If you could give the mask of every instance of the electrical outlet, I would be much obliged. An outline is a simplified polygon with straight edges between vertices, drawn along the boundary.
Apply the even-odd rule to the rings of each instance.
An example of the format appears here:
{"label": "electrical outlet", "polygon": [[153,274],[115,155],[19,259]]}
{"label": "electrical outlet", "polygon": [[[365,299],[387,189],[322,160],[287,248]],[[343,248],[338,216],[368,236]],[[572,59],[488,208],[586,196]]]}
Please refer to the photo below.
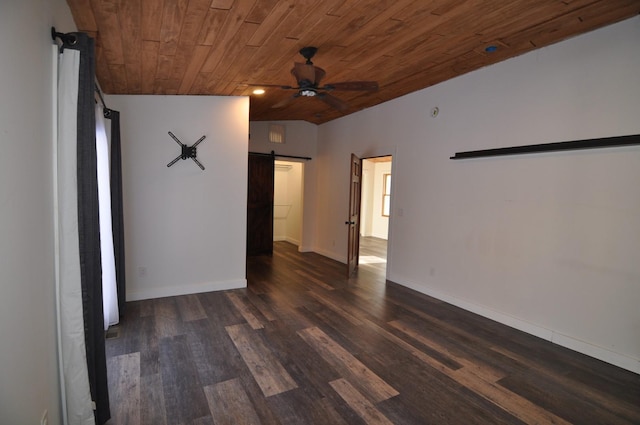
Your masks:
{"label": "electrical outlet", "polygon": [[147,273],[147,268],[143,266],[139,266],[141,267],[138,267],[138,276],[139,278],[143,278],[146,277]]}
{"label": "electrical outlet", "polygon": [[45,409],[42,414],[40,422],[40,425],[48,425],[48,411],[49,410]]}

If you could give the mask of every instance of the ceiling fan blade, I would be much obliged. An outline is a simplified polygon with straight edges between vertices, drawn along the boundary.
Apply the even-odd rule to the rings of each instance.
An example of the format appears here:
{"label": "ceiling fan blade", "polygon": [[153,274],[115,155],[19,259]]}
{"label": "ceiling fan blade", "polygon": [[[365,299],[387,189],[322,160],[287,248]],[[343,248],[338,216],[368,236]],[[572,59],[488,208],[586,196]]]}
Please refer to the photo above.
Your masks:
{"label": "ceiling fan blade", "polygon": [[324,77],[326,73],[324,69],[317,67],[315,67],[315,79],[314,83],[316,87],[319,86],[320,82]]}
{"label": "ceiling fan blade", "polygon": [[318,93],[317,98],[318,98],[332,107],[340,111],[344,111],[348,109],[349,105],[345,102],[338,98],[327,93]]}
{"label": "ceiling fan blade", "polygon": [[290,104],[293,100],[294,99],[300,96],[297,92],[292,96],[286,97],[286,98],[282,100],[271,106],[271,108],[282,108]]}
{"label": "ceiling fan blade", "polygon": [[292,75],[294,75],[299,86],[304,87],[312,86],[315,84],[316,76],[316,67],[310,64],[298,63],[296,62],[293,69],[291,71]]}
{"label": "ceiling fan blade", "polygon": [[321,88],[328,90],[333,90],[356,91],[376,91],[379,87],[377,81],[352,81],[348,82],[344,82],[330,83]]}

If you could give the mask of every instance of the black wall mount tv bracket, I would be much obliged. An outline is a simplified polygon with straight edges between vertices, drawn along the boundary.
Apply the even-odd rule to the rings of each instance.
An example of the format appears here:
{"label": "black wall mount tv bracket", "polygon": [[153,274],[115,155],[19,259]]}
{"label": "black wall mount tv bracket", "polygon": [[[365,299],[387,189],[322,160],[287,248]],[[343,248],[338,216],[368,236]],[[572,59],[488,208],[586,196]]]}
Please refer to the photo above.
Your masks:
{"label": "black wall mount tv bracket", "polygon": [[197,146],[204,140],[206,136],[204,135],[199,139],[191,146],[184,145],[170,130],[168,133],[171,137],[177,143],[181,146],[181,154],[177,156],[174,160],[167,164],[167,167],[170,167],[176,163],[179,159],[185,160],[191,158],[203,171],[206,168],[198,161],[197,156]]}

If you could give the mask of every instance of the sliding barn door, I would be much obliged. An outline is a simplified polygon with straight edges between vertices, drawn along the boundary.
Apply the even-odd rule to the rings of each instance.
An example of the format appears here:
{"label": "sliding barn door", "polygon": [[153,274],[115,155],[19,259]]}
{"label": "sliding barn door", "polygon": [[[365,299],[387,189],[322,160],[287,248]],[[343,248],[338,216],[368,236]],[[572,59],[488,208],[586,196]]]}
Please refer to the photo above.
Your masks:
{"label": "sliding barn door", "polygon": [[247,256],[268,255],[272,255],[273,251],[273,208],[274,186],[274,157],[272,156],[249,154],[248,167],[248,191],[247,214]]}

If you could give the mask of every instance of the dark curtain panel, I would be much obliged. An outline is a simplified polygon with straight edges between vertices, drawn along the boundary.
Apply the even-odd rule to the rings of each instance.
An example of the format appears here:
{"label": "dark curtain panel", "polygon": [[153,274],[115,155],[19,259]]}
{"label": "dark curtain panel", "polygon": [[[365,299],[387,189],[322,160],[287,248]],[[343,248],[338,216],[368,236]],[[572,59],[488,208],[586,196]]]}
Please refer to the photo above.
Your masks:
{"label": "dark curtain panel", "polygon": [[118,306],[120,318],[124,315],[126,296],[125,253],[124,231],[123,208],[122,177],[121,152],[120,125],[120,119],[118,111],[111,110],[109,117],[111,121],[111,141],[110,186],[111,194],[112,226],[118,299]]}
{"label": "dark curtain panel", "polygon": [[78,204],[79,246],[84,323],[87,363],[91,395],[97,406],[95,414],[97,424],[102,425],[110,418],[105,347],[100,240],[97,178],[95,107],[94,93],[95,83],[95,63],[94,40],[83,33],[75,33],[77,43],[64,48],[80,50],[79,91],[78,97],[77,152]]}

